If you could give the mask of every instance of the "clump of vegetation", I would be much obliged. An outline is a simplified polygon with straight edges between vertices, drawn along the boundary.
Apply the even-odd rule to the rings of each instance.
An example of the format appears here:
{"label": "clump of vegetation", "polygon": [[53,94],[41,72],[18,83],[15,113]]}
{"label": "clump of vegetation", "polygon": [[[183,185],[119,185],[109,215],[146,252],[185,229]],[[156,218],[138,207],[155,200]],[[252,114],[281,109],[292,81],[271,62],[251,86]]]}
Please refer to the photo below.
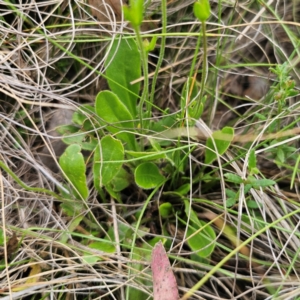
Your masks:
{"label": "clump of vegetation", "polygon": [[[174,272],[166,273],[171,282],[173,297],[184,299],[250,299],[280,299],[299,296],[296,283],[298,262],[299,166],[299,51],[296,38],[299,29],[296,4],[277,6],[265,3],[213,3],[207,0],[166,2],[133,0],[122,7],[118,1],[104,0],[99,4],[94,2],[67,4],[56,1],[46,6],[24,7],[11,1],[2,5],[3,64],[1,71],[1,126],[3,133],[0,156],[2,200],[0,238],[2,275],[0,293],[6,298],[57,299],[151,299],[160,293],[153,285],[159,273],[156,263],[171,269],[166,259],[160,260],[152,257],[163,257],[165,247]],[[59,120],[49,116],[72,110],[72,119]],[[54,140],[59,141],[59,153]]]}

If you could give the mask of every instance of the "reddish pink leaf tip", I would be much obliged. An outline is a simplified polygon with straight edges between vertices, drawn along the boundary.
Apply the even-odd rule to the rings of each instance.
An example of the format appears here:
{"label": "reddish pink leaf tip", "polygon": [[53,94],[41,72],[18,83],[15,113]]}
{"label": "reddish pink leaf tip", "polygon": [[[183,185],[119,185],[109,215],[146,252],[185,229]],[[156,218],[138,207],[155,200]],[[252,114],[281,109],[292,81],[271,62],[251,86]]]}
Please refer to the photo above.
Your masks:
{"label": "reddish pink leaf tip", "polygon": [[151,265],[152,271],[154,296],[154,300],[174,300],[179,299],[178,286],[169,261],[168,257],[164,248],[160,240],[155,246],[152,252],[152,258]]}

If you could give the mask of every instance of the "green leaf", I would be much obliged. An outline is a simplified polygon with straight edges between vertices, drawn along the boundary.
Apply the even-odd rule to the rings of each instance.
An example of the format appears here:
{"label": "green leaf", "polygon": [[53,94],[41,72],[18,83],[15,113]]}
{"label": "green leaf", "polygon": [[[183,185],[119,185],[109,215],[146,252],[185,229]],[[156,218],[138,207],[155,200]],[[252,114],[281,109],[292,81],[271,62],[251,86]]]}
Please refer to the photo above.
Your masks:
{"label": "green leaf", "polygon": [[173,207],[171,203],[169,202],[165,202],[167,203],[162,203],[159,207],[159,213],[162,218],[168,218],[173,215]]}
{"label": "green leaf", "polygon": [[[75,230],[82,221],[84,217],[82,213],[78,215],[74,218],[75,213],[74,211],[71,221],[68,225],[68,226],[67,230],[63,231],[62,235],[60,236],[59,241],[63,243],[67,243],[68,239],[69,241],[69,236],[70,232],[74,232]],[[82,202],[82,209],[83,207],[84,206]]]}
{"label": "green leaf", "polygon": [[185,212],[187,217],[190,216],[190,224],[187,233],[188,244],[191,249],[196,252],[197,255],[203,258],[210,256],[213,251],[215,247],[215,243],[214,241],[216,237],[215,233],[212,227],[205,222],[199,219],[196,213],[192,209],[189,205],[189,201],[185,200]]}
{"label": "green leaf", "polygon": [[[95,113],[95,110],[93,106],[89,105],[81,105],[75,113],[74,111],[72,118],[72,122],[81,126],[88,120],[90,122],[89,117]],[[91,129],[93,128],[91,125]]]}
{"label": "green leaf", "polygon": [[231,190],[226,188],[225,190],[226,194],[226,196],[232,198],[236,198],[237,195],[236,192],[235,192]]}
{"label": "green leaf", "polygon": [[256,179],[255,181],[251,181],[251,184],[253,188],[257,189],[266,187],[271,186],[275,184],[276,184],[276,182],[272,180],[268,179]]}
{"label": "green leaf", "polygon": [[[217,153],[220,155],[224,154],[230,145],[234,137],[234,129],[231,127],[224,127],[223,129],[219,131],[215,131],[212,135],[212,137],[208,138],[206,143],[205,158],[205,163],[207,164],[211,164],[217,157]],[[215,143],[215,145],[214,146],[213,139]],[[216,145],[216,150],[215,148]]]}
{"label": "green leaf", "polygon": [[196,254],[201,257],[206,258],[210,256],[213,251],[215,247],[215,235],[214,231],[211,226],[207,225],[204,221],[199,221],[201,224],[203,229],[199,232],[199,228],[195,228],[190,226],[189,227],[187,231],[187,240],[188,244],[192,251],[196,251]]}
{"label": "green leaf", "polygon": [[259,113],[254,113],[254,116],[258,118],[260,120],[264,121],[268,118],[264,115]]}
{"label": "green leaf", "polygon": [[256,168],[256,164],[257,164],[255,151],[252,149],[250,152],[248,163],[249,168],[250,170],[254,168]]}
{"label": "green leaf", "polygon": [[4,245],[4,241],[5,237],[4,232],[1,228],[0,230],[0,246],[3,246]]}
{"label": "green leaf", "polygon": [[243,179],[238,175],[230,173],[226,173],[225,172],[224,177],[226,177],[228,181],[234,183],[239,184],[243,183]]}
{"label": "green leaf", "polygon": [[99,241],[93,242],[89,244],[89,248],[96,249],[100,251],[102,251],[108,253],[114,253],[116,250],[115,246],[110,242],[108,241],[102,240],[104,241]]}
{"label": "green leaf", "polygon": [[[171,128],[175,126],[175,125],[178,121],[174,115],[165,115],[159,120],[153,123],[151,123],[151,130],[155,131],[156,132],[161,132]],[[162,141],[156,140],[159,142],[161,142]]]}
{"label": "green leaf", "polygon": [[245,184],[244,189],[244,193],[246,194],[251,190],[252,186],[251,184]]}
{"label": "green leaf", "polygon": [[86,251],[84,251],[83,254],[84,255],[80,258],[84,261],[84,263],[90,266],[93,265],[99,261],[103,260],[99,257],[101,256],[97,256]]}
{"label": "green leaf", "polygon": [[123,190],[128,187],[131,183],[132,179],[129,173],[123,168],[121,168],[114,178],[112,180],[110,183],[111,186],[114,192],[119,192]]}
{"label": "green leaf", "polygon": [[135,181],[138,186],[144,189],[152,189],[156,187],[161,185],[165,180],[164,176],[160,174],[159,168],[153,163],[147,162],[139,165],[135,170],[134,177],[135,175]]}
{"label": "green leaf", "polygon": [[[118,203],[122,203],[122,199],[120,193],[121,192],[115,192],[111,183],[109,183],[109,184],[105,186],[105,189],[107,193],[108,193],[111,198],[115,199]],[[98,186],[98,190],[99,194],[100,194],[102,190]]]}
{"label": "green leaf", "polygon": [[255,201],[253,200],[248,200],[246,203],[248,208],[256,209],[260,207],[261,205]]}
{"label": "green leaf", "polygon": [[280,146],[277,150],[276,157],[281,163],[284,163],[285,161],[285,153],[281,147]]}
{"label": "green leaf", "polygon": [[102,138],[100,142],[97,146],[94,153],[93,173],[94,175],[94,184],[97,189],[100,187],[105,186],[117,175],[120,170],[122,166],[122,160],[124,160],[124,149],[122,143],[118,140],[109,135]]}
{"label": "green leaf", "polygon": [[61,203],[60,206],[64,214],[65,214],[70,217],[74,217],[74,215],[81,214],[84,209],[84,205],[82,202],[74,201],[74,198],[73,201],[68,201],[64,203]]}
{"label": "green leaf", "polygon": [[76,131],[72,136],[66,137],[65,137],[62,139],[64,143],[70,145],[74,144],[78,144],[81,148],[82,150],[93,151],[95,148],[97,144],[97,139],[90,135],[85,132],[81,132],[83,131],[77,129],[77,133]]}
{"label": "green leaf", "polygon": [[227,198],[226,201],[226,207],[229,208],[236,204],[237,203],[237,199],[235,198]]}
{"label": "green leaf", "polygon": [[144,48],[146,52],[146,53],[150,53],[149,52],[154,50],[156,45],[157,40],[157,36],[153,36],[155,37],[152,37],[150,42],[149,43],[148,39],[145,39],[143,43]]}
{"label": "green leaf", "polygon": [[188,183],[181,185],[181,186],[173,192],[177,193],[182,196],[186,196],[190,190],[191,186],[190,183]]}
{"label": "green leaf", "polygon": [[137,45],[133,39],[116,39],[113,43],[105,63],[106,67],[106,73],[108,84],[112,92],[116,94],[127,109],[134,118],[137,113],[137,101],[140,89],[140,83],[130,84],[130,82],[141,77],[141,65],[140,54]]}
{"label": "green leaf", "polygon": [[200,222],[197,215],[190,206],[190,205],[189,201],[185,200],[184,202],[185,206],[185,211],[187,218],[189,218],[191,222],[193,222],[195,225],[200,226]]}
{"label": "green leaf", "polygon": [[107,126],[107,128],[111,133],[119,133],[118,135],[118,138],[126,142],[127,142],[129,148],[135,150],[136,150],[136,143],[135,138],[133,134],[126,132],[120,133],[118,132],[126,130],[130,130],[134,128],[134,124],[132,116],[130,112],[122,101],[113,93],[109,91],[102,91],[96,96],[95,109],[97,114],[103,121],[113,126]]}
{"label": "green leaf", "polygon": [[78,199],[87,199],[89,192],[86,181],[86,174],[85,176],[86,169],[85,162],[83,156],[81,152],[81,148],[78,144],[74,144],[67,147],[65,151],[59,159],[59,163],[63,171],[65,176],[73,186],[75,189],[75,194]]}
{"label": "green leaf", "polygon": [[[56,131],[62,135],[70,135],[74,133],[76,133],[80,130],[79,129],[77,126],[71,125],[64,125],[57,127]],[[71,136],[70,138],[72,138]]]}
{"label": "green leaf", "polygon": [[231,207],[236,204],[238,197],[238,193],[235,192],[229,189],[225,189],[226,195],[227,196],[226,203],[226,207]]}

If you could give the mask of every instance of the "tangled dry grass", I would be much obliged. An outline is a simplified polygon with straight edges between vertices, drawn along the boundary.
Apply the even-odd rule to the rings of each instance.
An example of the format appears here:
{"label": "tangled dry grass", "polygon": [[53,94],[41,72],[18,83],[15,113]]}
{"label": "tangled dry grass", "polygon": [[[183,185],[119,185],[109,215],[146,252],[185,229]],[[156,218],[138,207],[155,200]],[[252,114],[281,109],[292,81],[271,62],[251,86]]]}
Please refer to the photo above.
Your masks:
{"label": "tangled dry grass", "polygon": [[[114,253],[107,253],[88,247],[92,233],[100,238],[107,235],[111,227],[118,237],[118,226],[124,225],[134,228],[133,212],[143,204],[147,195],[136,187],[125,193],[122,205],[109,198],[104,201],[93,189],[80,216],[85,218],[85,222],[76,223],[77,216],[71,217],[63,213],[54,193],[68,194],[57,160],[62,151],[61,138],[54,129],[59,125],[70,122],[70,114],[61,112],[75,111],[82,103],[93,103],[97,93],[107,85],[103,77],[107,52],[116,35],[133,32],[123,19],[118,1],[94,1],[71,1],[53,0],[21,3],[0,1],[1,50],[0,55],[0,128],[0,160],[8,169],[0,168],[1,212],[1,229],[8,239],[3,242],[0,254],[0,293],[3,299],[126,299],[126,288],[130,286],[143,291],[146,299],[151,299],[152,292],[149,262],[142,258],[131,258],[129,248],[118,245]],[[294,147],[293,155],[299,155],[299,96],[287,99],[288,109],[276,115],[276,107],[270,87],[279,79],[268,71],[270,66],[287,62],[298,91],[300,86],[299,58],[300,7],[297,1],[278,1],[211,1],[213,14],[207,25],[208,41],[209,73],[206,89],[208,100],[203,119],[209,129],[215,130],[227,125],[233,126],[238,134],[252,133],[255,137],[248,143],[258,145],[274,120],[280,120],[281,128],[294,129],[294,135],[258,149],[258,165],[262,175],[277,182],[274,189],[251,189],[250,199],[258,204],[256,212],[247,207],[242,186],[239,191],[237,205],[225,210],[225,188],[229,187],[222,176],[220,182],[203,179],[197,173],[203,165],[203,152],[200,147],[190,158],[194,165],[192,174],[193,194],[185,197],[195,198],[193,206],[199,217],[213,223],[217,237],[215,250],[209,262],[194,260],[191,251],[184,244],[184,228],[179,228],[175,220],[171,220],[165,230],[174,238],[170,256],[173,260],[181,296],[187,292],[230,253],[233,255],[220,265],[189,299],[300,299],[299,280],[299,186],[299,166],[291,154],[280,164],[275,162],[277,147],[282,144]],[[199,24],[193,16],[192,1],[178,1],[168,3],[168,37],[162,69],[158,78],[155,103],[158,107],[178,111],[181,90],[188,77],[199,30]],[[236,144],[223,158],[225,164],[210,166],[208,174],[232,172],[245,178],[249,175],[245,158],[234,159],[245,144]],[[161,1],[146,1],[146,23],[142,34],[159,34],[161,30]],[[161,191],[148,209],[149,221],[143,225],[150,231],[143,229],[149,236],[164,235],[157,213],[157,203],[170,198]],[[232,243],[224,231],[226,223],[236,232],[236,244]],[[150,69],[154,70],[158,53],[156,49],[150,56]],[[222,227],[215,222],[215,216],[223,216]],[[202,54],[200,50],[198,67],[201,72]],[[180,201],[173,196],[174,206],[180,207]],[[138,272],[132,272],[137,264],[141,265]],[[88,182],[92,183],[92,174],[88,174]],[[290,190],[294,171],[294,184]],[[257,115],[265,117],[258,120]]]}

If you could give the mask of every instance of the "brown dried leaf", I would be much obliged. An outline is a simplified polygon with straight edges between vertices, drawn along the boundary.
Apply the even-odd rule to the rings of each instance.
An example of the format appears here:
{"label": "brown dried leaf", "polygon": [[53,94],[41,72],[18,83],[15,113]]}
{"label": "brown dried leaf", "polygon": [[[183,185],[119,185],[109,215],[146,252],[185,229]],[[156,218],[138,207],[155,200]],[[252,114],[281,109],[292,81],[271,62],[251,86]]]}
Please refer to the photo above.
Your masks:
{"label": "brown dried leaf", "polygon": [[7,252],[9,256],[13,254],[18,248],[18,244],[19,242],[18,240],[15,232],[13,232],[13,235],[9,240],[7,244]]}

